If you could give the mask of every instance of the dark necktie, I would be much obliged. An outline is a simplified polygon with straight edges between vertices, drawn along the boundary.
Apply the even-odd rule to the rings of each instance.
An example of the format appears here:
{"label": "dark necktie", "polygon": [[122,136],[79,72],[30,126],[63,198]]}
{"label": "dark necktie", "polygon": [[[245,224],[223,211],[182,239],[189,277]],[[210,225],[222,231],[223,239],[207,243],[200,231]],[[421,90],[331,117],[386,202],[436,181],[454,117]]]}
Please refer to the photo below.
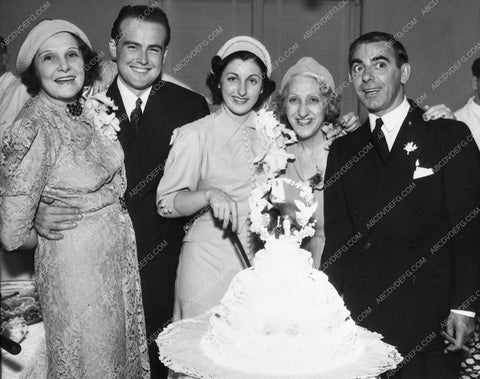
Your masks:
{"label": "dark necktie", "polygon": [[387,158],[388,158],[389,152],[388,146],[386,141],[385,136],[381,128],[383,124],[384,124],[382,119],[378,117],[375,123],[375,127],[372,135],[373,143],[379,154],[384,162],[386,162]]}
{"label": "dark necktie", "polygon": [[138,97],[136,101],[136,105],[135,109],[131,112],[130,119],[130,123],[134,131],[137,132],[139,123],[142,115],[141,104],[142,104],[142,100]]}

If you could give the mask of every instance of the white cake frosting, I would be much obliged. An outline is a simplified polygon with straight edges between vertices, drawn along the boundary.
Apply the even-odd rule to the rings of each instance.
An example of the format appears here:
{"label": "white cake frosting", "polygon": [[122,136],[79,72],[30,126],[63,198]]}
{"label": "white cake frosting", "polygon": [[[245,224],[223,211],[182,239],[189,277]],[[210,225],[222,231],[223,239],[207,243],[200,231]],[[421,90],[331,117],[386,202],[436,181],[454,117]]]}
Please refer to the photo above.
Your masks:
{"label": "white cake frosting", "polygon": [[357,340],[357,328],[343,302],[325,274],[312,268],[312,259],[310,253],[300,248],[298,243],[293,238],[267,239],[266,247],[255,255],[254,267],[240,272],[233,280],[219,306],[215,308],[209,320],[210,324],[208,332],[203,339],[201,345],[206,355],[217,364],[261,374],[284,375],[306,375],[329,371],[354,361],[362,354],[363,348]]}

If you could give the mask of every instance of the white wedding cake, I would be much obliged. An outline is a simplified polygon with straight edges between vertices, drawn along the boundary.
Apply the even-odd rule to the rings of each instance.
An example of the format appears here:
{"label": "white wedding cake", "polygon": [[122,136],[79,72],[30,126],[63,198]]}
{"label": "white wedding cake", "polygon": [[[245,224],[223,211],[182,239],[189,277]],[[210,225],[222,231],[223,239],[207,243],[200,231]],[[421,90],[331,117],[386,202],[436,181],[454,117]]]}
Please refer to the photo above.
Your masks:
{"label": "white wedding cake", "polygon": [[[267,378],[338,379],[371,378],[396,367],[402,359],[394,347],[381,341],[382,336],[357,326],[352,319],[341,298],[325,274],[313,268],[311,253],[300,248],[300,242],[314,234],[314,222],[312,217],[316,209],[311,187],[285,179],[272,179],[250,192],[250,211],[251,231],[256,233],[266,242],[265,248],[255,254],[254,266],[238,273],[233,279],[220,304],[202,315],[192,319],[181,320],[170,325],[158,336],[157,341],[162,362],[173,370],[197,378],[236,379]],[[285,188],[298,194],[292,203],[284,193]]]}
{"label": "white wedding cake", "polygon": [[343,302],[325,274],[312,268],[311,253],[299,248],[299,243],[293,238],[268,239],[265,248],[256,254],[254,268],[242,271],[235,277],[220,304],[210,316],[210,327],[201,344],[207,356],[218,364],[241,370],[250,370],[255,373],[275,375],[290,375],[319,374],[319,367],[327,372],[356,360],[362,353],[363,347],[356,338],[357,328]]}

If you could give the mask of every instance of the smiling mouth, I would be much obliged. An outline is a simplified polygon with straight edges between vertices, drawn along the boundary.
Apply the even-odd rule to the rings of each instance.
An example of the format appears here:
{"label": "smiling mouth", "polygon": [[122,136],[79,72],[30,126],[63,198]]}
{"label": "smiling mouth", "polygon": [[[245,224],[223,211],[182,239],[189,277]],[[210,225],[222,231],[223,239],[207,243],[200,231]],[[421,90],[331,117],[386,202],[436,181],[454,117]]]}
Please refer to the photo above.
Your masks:
{"label": "smiling mouth", "polygon": [[147,68],[131,66],[130,68],[134,71],[138,73],[145,73],[149,71],[150,69],[151,68]]}
{"label": "smiling mouth", "polygon": [[75,81],[76,76],[65,76],[67,77],[63,77],[55,79],[55,82],[61,84],[69,84]]}
{"label": "smiling mouth", "polygon": [[363,89],[362,91],[365,95],[367,97],[372,97],[376,95],[380,90],[380,88],[371,88],[369,89]]}
{"label": "smiling mouth", "polygon": [[312,124],[313,120],[312,118],[308,118],[302,119],[297,118],[296,121],[299,126],[310,126],[308,125]]}
{"label": "smiling mouth", "polygon": [[235,97],[235,95],[233,98],[234,102],[241,105],[246,103],[248,102],[248,98]]}

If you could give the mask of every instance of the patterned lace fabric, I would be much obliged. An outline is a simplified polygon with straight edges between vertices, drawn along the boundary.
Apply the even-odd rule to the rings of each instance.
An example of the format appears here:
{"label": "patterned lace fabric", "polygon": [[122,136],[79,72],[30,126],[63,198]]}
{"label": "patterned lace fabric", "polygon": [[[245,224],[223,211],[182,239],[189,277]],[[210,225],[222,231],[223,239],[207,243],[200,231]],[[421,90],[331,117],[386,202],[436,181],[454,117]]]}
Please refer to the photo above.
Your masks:
{"label": "patterned lace fabric", "polygon": [[480,317],[477,315],[476,322],[476,328],[470,342],[471,353],[466,357],[462,363],[462,368],[460,377],[461,379],[480,378]]}
{"label": "patterned lace fabric", "polygon": [[126,183],[123,162],[123,152],[119,143],[102,135],[88,123],[71,119],[63,108],[56,106],[41,94],[28,102],[13,125],[6,130],[0,157],[0,241],[11,251],[27,241],[33,226],[33,222],[40,196],[49,196],[58,205],[78,207],[84,216],[77,224],[77,228],[63,232],[64,238],[58,241],[50,241],[40,237],[35,254],[35,268],[46,333],[49,378],[149,378],[149,369],[143,309],[134,234],[129,215],[120,207],[119,197],[123,195]]}

